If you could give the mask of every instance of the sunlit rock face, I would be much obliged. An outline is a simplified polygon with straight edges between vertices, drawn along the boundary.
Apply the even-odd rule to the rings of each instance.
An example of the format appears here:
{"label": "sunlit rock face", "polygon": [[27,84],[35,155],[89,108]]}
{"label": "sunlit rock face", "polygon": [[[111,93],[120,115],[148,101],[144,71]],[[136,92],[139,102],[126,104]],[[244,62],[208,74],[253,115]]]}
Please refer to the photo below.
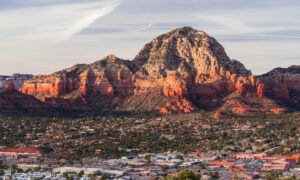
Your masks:
{"label": "sunlit rock face", "polygon": [[[99,108],[106,107],[134,111],[156,111],[168,114],[176,112],[191,112],[200,109],[214,109],[226,104],[225,98],[234,93],[238,97],[247,99],[251,95],[258,99],[271,96],[276,99],[290,102],[293,95],[293,102],[298,104],[297,95],[292,94],[299,91],[299,87],[295,83],[300,79],[298,74],[285,74],[283,84],[276,80],[270,81],[275,74],[256,77],[239,62],[228,57],[224,49],[216,40],[205,33],[188,27],[184,27],[171,31],[156,38],[144,46],[132,61],[120,59],[111,54],[92,64],[80,64],[64,70],[48,75],[40,75],[26,81],[21,89],[22,93],[34,96],[44,102],[58,108],[88,108],[97,106]],[[255,112],[242,103],[237,103],[231,108],[223,108],[234,113]],[[277,107],[275,113],[286,112],[285,108]],[[72,107],[72,102],[78,105]],[[275,87],[281,87],[277,91]],[[272,112],[271,108],[268,112]]]}

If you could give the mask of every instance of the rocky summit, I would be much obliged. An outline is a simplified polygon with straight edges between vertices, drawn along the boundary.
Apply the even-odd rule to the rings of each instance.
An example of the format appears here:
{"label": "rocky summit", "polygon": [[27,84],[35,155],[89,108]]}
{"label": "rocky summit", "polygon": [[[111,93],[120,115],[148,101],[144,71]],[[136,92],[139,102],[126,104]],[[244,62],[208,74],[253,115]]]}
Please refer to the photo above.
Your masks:
{"label": "rocky summit", "polygon": [[58,109],[73,110],[111,109],[121,111],[130,111],[147,112],[154,111],[168,114],[178,112],[192,112],[200,109],[211,110],[216,110],[217,114],[236,113],[242,114],[262,112],[267,113],[282,113],[299,109],[300,93],[300,69],[297,65],[286,69],[279,68],[260,76],[255,76],[238,61],[230,59],[223,48],[216,40],[205,33],[189,27],[184,27],[173,30],[154,39],[143,47],[133,60],[124,60],[112,55],[107,56],[102,59],[91,64],[80,64],[49,75],[39,75],[25,81],[20,93],[33,96],[48,106]]}

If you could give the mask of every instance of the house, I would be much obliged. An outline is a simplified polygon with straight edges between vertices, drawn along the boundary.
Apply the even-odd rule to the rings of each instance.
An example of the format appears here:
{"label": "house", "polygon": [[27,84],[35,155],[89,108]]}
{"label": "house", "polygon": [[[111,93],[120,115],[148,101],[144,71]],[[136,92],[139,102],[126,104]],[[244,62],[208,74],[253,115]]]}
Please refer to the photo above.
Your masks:
{"label": "house", "polygon": [[100,172],[102,174],[106,174],[116,176],[120,176],[124,175],[127,171],[121,170],[115,170],[105,169],[101,169]]}
{"label": "house", "polygon": [[165,156],[161,155],[159,156],[151,157],[151,161],[168,161],[172,159],[170,156]]}
{"label": "house", "polygon": [[267,154],[263,154],[263,153],[261,154],[235,154],[231,156],[231,158],[236,159],[251,160],[261,160],[266,158],[269,157]]}
{"label": "house", "polygon": [[263,168],[260,169],[263,171],[283,171],[288,169],[291,165],[291,163],[285,159],[280,159],[276,160],[269,162],[264,163]]}
{"label": "house", "polygon": [[212,166],[229,167],[228,168],[232,167],[237,163],[233,162],[221,161],[212,161],[208,164]]}
{"label": "house", "polygon": [[245,164],[236,164],[233,166],[232,167],[229,171],[241,171],[245,170],[245,166],[246,168]]}
{"label": "house", "polygon": [[231,156],[231,158],[236,159],[241,159],[250,160],[254,160],[254,155],[250,154],[235,154]]}
{"label": "house", "polygon": [[17,164],[17,166],[18,168],[23,170],[24,171],[28,171],[26,170],[32,169],[32,170],[36,168],[42,168],[43,170],[44,166],[41,166],[37,164]]}
{"label": "house", "polygon": [[77,173],[77,174],[81,172],[82,172],[86,175],[98,173],[100,172],[100,169],[96,168],[85,168],[69,167],[58,167],[60,168],[55,168],[53,169],[53,173]]}
{"label": "house", "polygon": [[138,159],[138,156],[136,155],[130,155],[128,156],[124,156],[120,158],[123,160],[131,160]]}
{"label": "house", "polygon": [[256,160],[262,160],[270,156],[264,153],[260,153],[262,154],[255,154],[254,157]]}
{"label": "house", "polygon": [[96,150],[95,151],[96,156],[97,155],[101,155],[102,154],[102,150],[98,149]]}
{"label": "house", "polygon": [[37,149],[30,147],[24,147],[22,148],[8,148],[0,149],[0,157],[5,157],[9,159],[27,158],[28,157],[41,157],[42,155],[42,153]]}

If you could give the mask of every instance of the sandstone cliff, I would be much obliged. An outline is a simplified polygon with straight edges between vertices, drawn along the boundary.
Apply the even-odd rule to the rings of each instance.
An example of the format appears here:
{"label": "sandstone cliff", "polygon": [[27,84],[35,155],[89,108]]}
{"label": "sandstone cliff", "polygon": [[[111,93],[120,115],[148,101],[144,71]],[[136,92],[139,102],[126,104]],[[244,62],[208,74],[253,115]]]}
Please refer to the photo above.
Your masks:
{"label": "sandstone cliff", "polygon": [[[58,107],[62,100],[71,101],[78,100],[89,105],[96,99],[93,97],[107,98],[111,99],[110,104],[122,105],[125,101],[129,110],[135,102],[134,96],[137,100],[144,96],[144,101],[148,102],[147,97],[154,96],[162,96],[160,104],[153,101],[144,106],[138,107],[148,111],[153,110],[173,112],[174,111],[190,112],[200,107],[213,107],[219,104],[224,94],[228,94],[238,89],[241,94],[243,93],[244,84],[250,82],[251,72],[245,68],[242,64],[235,60],[231,60],[226,54],[223,47],[213,38],[209,36],[204,32],[185,27],[177,29],[156,38],[144,46],[133,61],[122,60],[112,55],[106,57],[101,60],[89,65],[76,65],[70,68],[50,75],[42,76],[36,76],[32,79],[26,81],[23,86],[21,92],[26,94],[33,95],[43,101],[51,103]],[[181,103],[190,106],[184,108],[180,104]],[[169,103],[174,104],[170,107]]]}
{"label": "sandstone cliff", "polygon": [[[209,36],[204,32],[195,30],[189,27],[184,27],[169,32],[154,39],[143,47],[132,61],[120,59],[111,54],[92,64],[80,64],[64,70],[48,75],[40,75],[26,81],[21,89],[22,93],[35,96],[46,104],[56,108],[82,110],[87,110],[95,107],[100,108],[106,108],[130,111],[157,111],[162,113],[185,112],[190,112],[200,109],[214,109],[219,108],[220,111],[229,111],[235,113],[268,112],[286,112],[285,107],[278,105],[280,101],[299,104],[299,87],[293,84],[299,80],[299,73],[293,73],[299,67],[290,67],[287,73],[284,69],[272,71],[264,76],[255,77],[239,61],[230,59],[221,45],[213,38]],[[269,107],[264,111],[258,111],[265,106]]]}
{"label": "sandstone cliff", "polygon": [[276,68],[269,72],[263,75],[256,77],[259,81],[261,88],[257,89],[261,92],[261,96],[266,96],[270,98],[278,100],[291,106],[299,110],[300,108],[300,66],[291,66],[287,68]]}
{"label": "sandstone cliff", "polygon": [[[163,86],[163,93],[167,96],[172,96],[180,99],[184,98],[189,99],[200,105],[202,104],[206,106],[209,104],[214,105],[218,101],[219,95],[228,92],[233,92],[235,89],[235,85],[238,81],[238,77],[247,77],[251,75],[251,72],[246,69],[242,64],[234,60],[230,60],[226,54],[223,47],[213,38],[209,36],[204,32],[195,30],[191,28],[187,27],[174,30],[157,38],[146,44],[133,61],[139,67],[139,71],[136,73],[137,77],[142,77],[152,84],[157,84],[157,86]],[[145,83],[144,81],[138,85],[142,88]]]}

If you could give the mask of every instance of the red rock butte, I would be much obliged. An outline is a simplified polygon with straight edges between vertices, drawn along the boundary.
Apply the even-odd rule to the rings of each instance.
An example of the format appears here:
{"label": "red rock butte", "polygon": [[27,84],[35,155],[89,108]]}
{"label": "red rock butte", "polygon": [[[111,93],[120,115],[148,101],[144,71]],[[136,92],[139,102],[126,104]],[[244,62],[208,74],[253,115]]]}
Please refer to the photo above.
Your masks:
{"label": "red rock butte", "polygon": [[257,112],[270,113],[283,113],[289,111],[290,107],[299,108],[300,96],[300,66],[294,66],[284,69],[276,69],[266,74],[259,76],[255,76],[238,61],[230,59],[223,48],[216,40],[205,33],[189,27],[184,27],[173,30],[154,39],[143,47],[133,60],[123,60],[113,55],[106,56],[102,59],[91,64],[80,64],[49,75],[42,75],[36,76],[24,82],[21,92],[35,97],[51,107],[76,110],[87,110],[93,107],[103,108],[112,107],[127,111],[156,111],[168,114],[176,112],[190,112],[200,109],[218,110],[216,117],[226,116],[223,112],[227,111],[241,114]]}
{"label": "red rock butte", "polygon": [[21,148],[8,148],[0,149],[0,156],[3,155],[11,154],[20,155],[31,155],[42,156],[41,150],[40,152],[38,149],[30,147],[23,147]]}
{"label": "red rock butte", "polygon": [[11,81],[7,82],[6,87],[6,89],[10,90],[14,90],[15,89],[14,86],[13,82],[9,82]]}

